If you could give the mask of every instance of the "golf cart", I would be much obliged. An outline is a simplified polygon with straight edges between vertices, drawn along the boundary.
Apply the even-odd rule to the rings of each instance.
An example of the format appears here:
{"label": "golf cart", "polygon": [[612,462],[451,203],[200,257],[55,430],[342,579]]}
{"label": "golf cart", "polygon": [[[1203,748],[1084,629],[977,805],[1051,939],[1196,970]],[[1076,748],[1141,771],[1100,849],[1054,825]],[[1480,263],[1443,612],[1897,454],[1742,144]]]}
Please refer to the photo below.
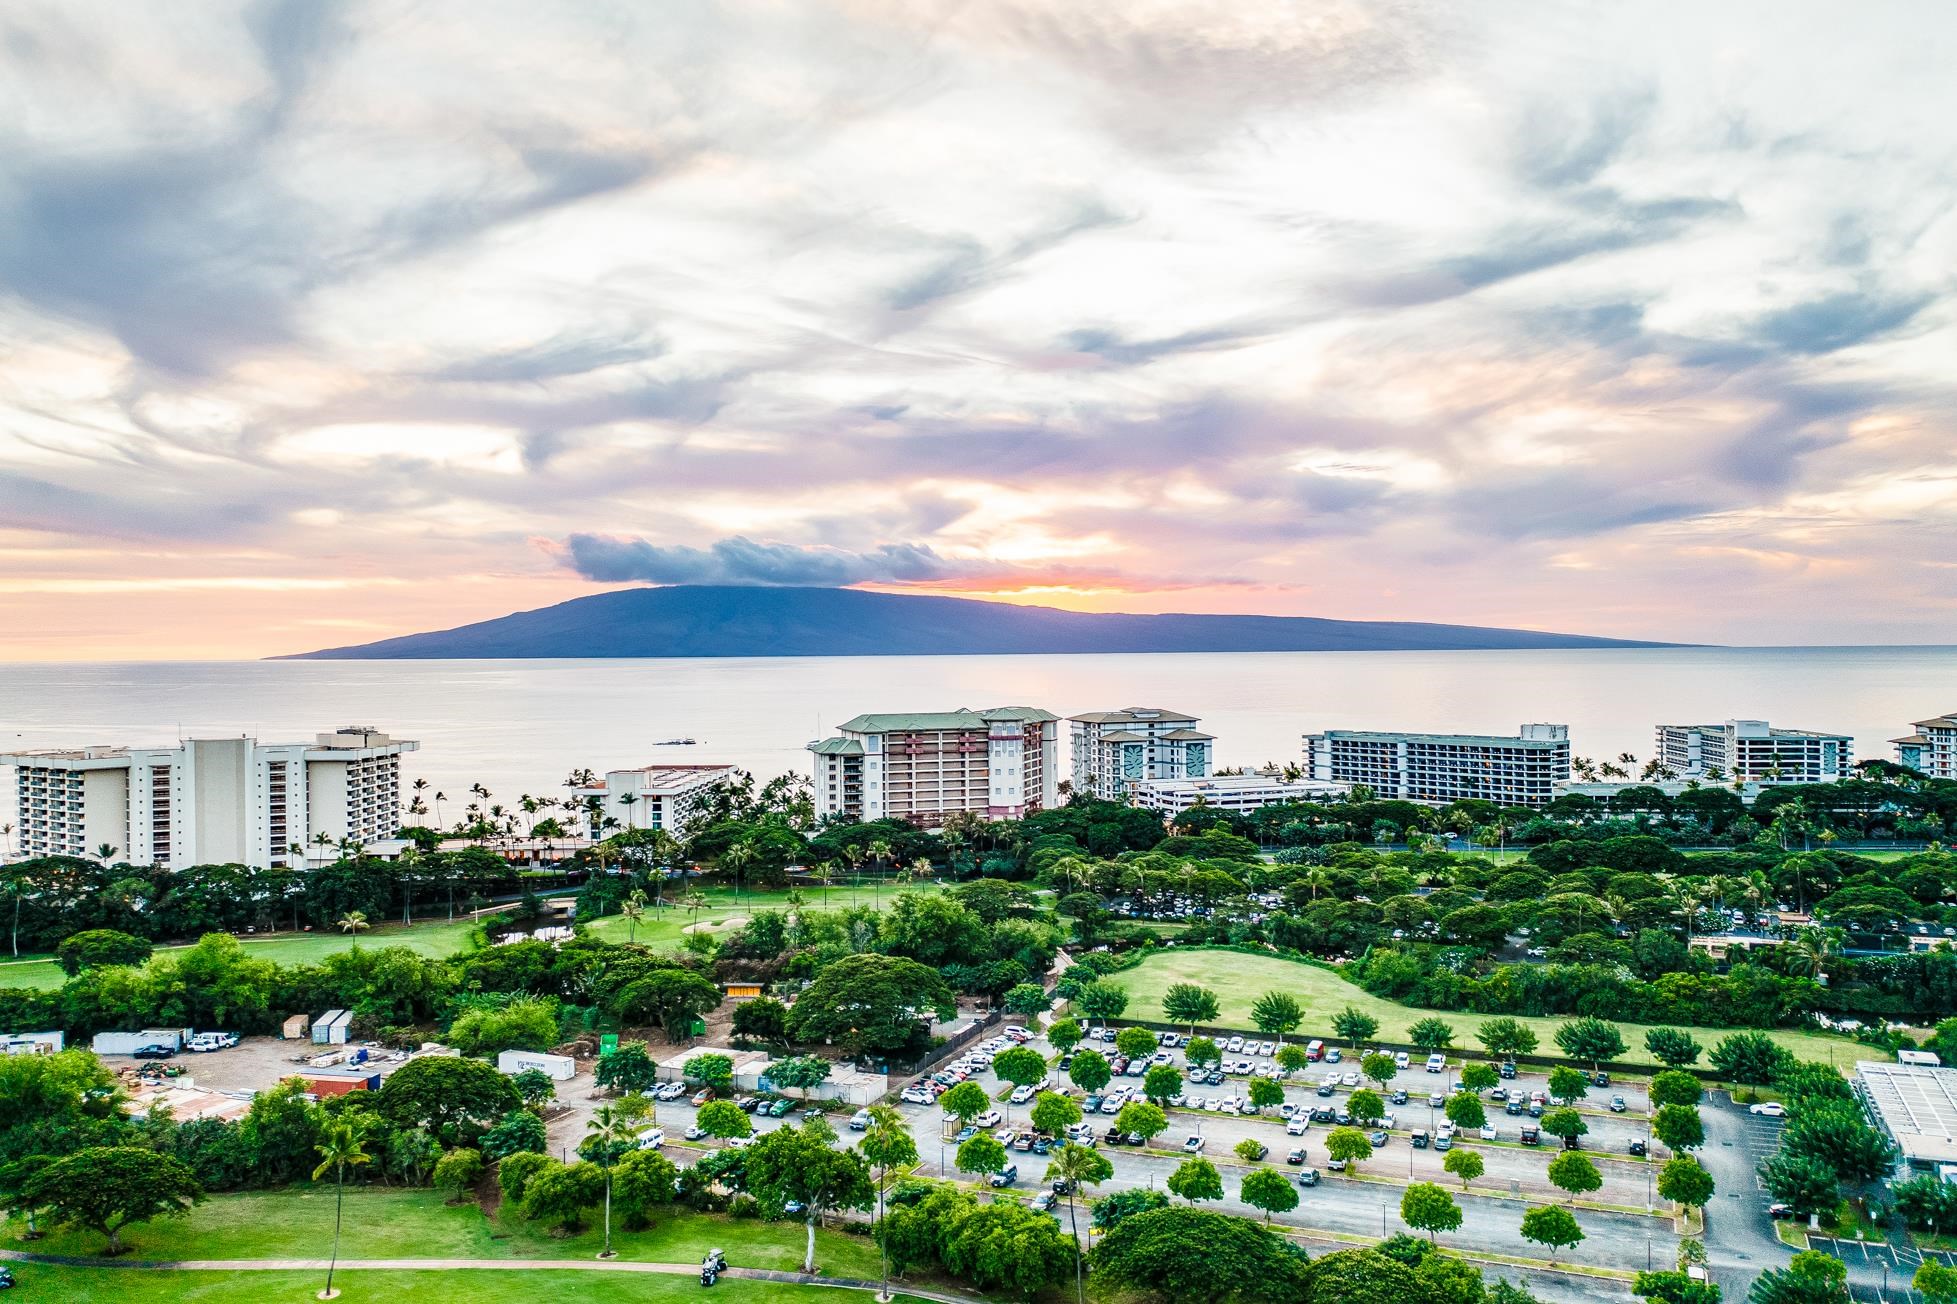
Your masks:
{"label": "golf cart", "polygon": [[715,1248],[710,1250],[703,1260],[700,1275],[702,1287],[710,1287],[716,1284],[718,1275],[728,1267],[723,1250]]}

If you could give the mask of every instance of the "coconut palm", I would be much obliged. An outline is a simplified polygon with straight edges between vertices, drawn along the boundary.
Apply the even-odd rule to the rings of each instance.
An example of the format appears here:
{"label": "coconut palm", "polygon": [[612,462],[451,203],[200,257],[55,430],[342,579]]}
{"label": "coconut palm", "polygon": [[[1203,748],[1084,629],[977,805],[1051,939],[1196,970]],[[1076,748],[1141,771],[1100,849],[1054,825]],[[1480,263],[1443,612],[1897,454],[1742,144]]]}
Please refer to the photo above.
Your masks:
{"label": "coconut palm", "polygon": [[646,1117],[650,1107],[645,1097],[636,1093],[626,1095],[616,1102],[600,1106],[586,1123],[587,1138],[597,1143],[596,1148],[605,1177],[604,1233],[600,1259],[615,1257],[610,1240],[611,1218],[612,1171],[616,1161],[633,1143],[640,1125]]}
{"label": "coconut palm", "polygon": [[350,1166],[360,1166],[370,1162],[370,1156],[363,1150],[364,1132],[349,1118],[327,1123],[323,1129],[321,1142],[315,1146],[322,1159],[311,1175],[316,1182],[329,1170],[334,1173],[336,1181],[336,1211],[334,1236],[326,1283],[320,1298],[329,1299],[335,1296],[332,1282],[336,1267],[342,1222],[345,1170]]}
{"label": "coconut palm", "polygon": [[352,935],[357,946],[358,933],[372,927],[366,914],[358,910],[348,911],[335,925],[344,933]]}
{"label": "coconut palm", "polygon": [[704,894],[693,889],[680,898],[678,903],[681,908],[689,909],[692,914],[692,926],[697,927],[699,912],[709,904],[708,900]]}
{"label": "coconut palm", "polygon": [[1083,1256],[1080,1247],[1075,1196],[1084,1187],[1097,1185],[1111,1175],[1111,1167],[1107,1160],[1091,1148],[1067,1142],[1054,1152],[1046,1173],[1048,1179],[1065,1179],[1070,1229],[1076,1248],[1076,1283],[1078,1304],[1084,1304]]}
{"label": "coconut palm", "polygon": [[640,799],[636,793],[628,791],[621,794],[618,800],[626,815],[626,822],[628,829],[636,827],[633,815],[633,808]]}
{"label": "coconut palm", "polygon": [[735,900],[738,905],[741,893],[742,871],[756,859],[756,852],[750,841],[744,841],[733,844],[719,858],[721,865],[732,869],[735,883]]}
{"label": "coconut palm", "polygon": [[635,941],[636,927],[646,911],[648,903],[642,890],[635,889],[620,905],[620,913],[628,923],[628,943]]}

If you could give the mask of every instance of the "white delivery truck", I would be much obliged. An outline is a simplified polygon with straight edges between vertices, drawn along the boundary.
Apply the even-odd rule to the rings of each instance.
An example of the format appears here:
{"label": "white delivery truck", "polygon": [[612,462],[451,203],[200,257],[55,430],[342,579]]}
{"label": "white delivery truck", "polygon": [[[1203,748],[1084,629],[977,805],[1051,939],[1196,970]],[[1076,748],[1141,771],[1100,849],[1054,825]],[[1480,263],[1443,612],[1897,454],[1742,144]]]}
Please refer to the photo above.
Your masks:
{"label": "white delivery truck", "polygon": [[499,1054],[497,1066],[501,1073],[512,1075],[531,1070],[541,1071],[556,1081],[567,1081],[576,1075],[576,1063],[573,1057],[507,1049]]}

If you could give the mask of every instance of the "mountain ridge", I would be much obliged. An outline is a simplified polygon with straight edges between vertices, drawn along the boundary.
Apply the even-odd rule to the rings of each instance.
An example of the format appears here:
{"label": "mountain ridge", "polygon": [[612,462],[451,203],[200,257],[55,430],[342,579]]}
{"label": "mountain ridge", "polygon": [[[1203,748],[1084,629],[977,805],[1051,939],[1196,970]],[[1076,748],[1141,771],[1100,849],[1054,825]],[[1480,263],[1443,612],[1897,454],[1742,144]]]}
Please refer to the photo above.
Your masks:
{"label": "mountain ridge", "polygon": [[1165,652],[1468,650],[1666,647],[1675,644],[1527,630],[1420,622],[1345,621],[1314,617],[1243,615],[1092,613],[929,595],[887,594],[853,589],[684,585],[613,590],[447,629],[280,656],[271,659],[449,659],[684,658],[894,655],[1012,655]]}

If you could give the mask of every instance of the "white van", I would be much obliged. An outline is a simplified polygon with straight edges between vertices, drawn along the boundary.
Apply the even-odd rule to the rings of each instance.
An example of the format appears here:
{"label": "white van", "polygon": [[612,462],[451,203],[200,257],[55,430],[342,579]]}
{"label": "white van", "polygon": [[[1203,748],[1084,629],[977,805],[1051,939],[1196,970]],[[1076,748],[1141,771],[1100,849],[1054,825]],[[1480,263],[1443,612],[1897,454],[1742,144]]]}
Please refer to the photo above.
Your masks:
{"label": "white van", "polygon": [[635,1148],[639,1150],[652,1150],[661,1148],[665,1142],[665,1136],[662,1128],[654,1127],[645,1130],[639,1133],[635,1142]]}

